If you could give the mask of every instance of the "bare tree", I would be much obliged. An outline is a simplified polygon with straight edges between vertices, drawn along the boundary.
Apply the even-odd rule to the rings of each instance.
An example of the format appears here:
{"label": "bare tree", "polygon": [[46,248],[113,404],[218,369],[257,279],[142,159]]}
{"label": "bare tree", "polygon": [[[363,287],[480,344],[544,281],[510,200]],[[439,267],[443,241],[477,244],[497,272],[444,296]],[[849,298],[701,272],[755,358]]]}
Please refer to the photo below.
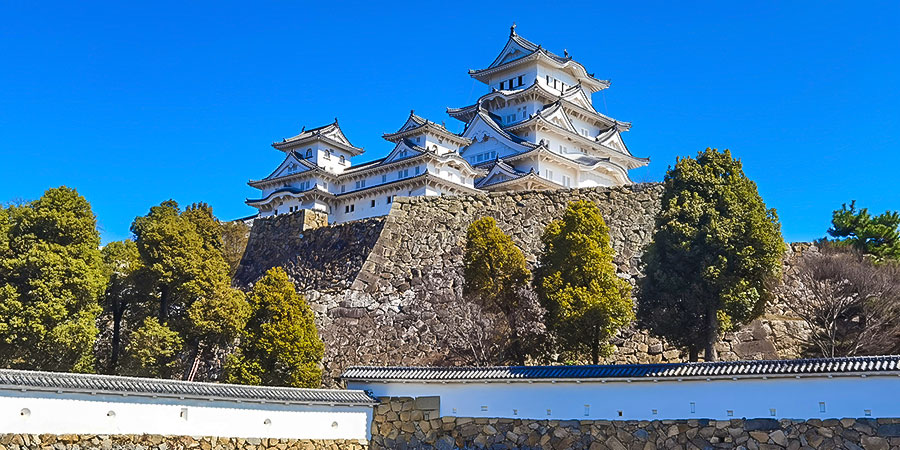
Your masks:
{"label": "bare tree", "polygon": [[451,358],[466,365],[485,366],[497,364],[498,355],[503,353],[503,338],[506,333],[502,330],[504,322],[499,314],[487,312],[478,303],[462,300],[455,305],[454,324],[447,329],[447,333],[444,337],[444,341]]}
{"label": "bare tree", "polygon": [[809,346],[811,351],[826,357],[881,354],[897,351],[900,346],[900,266],[893,264],[876,264],[859,253],[825,246],[821,252],[807,255],[800,260],[797,275],[798,287],[789,291],[791,298],[788,307],[810,327],[811,331],[807,336],[796,336]]}

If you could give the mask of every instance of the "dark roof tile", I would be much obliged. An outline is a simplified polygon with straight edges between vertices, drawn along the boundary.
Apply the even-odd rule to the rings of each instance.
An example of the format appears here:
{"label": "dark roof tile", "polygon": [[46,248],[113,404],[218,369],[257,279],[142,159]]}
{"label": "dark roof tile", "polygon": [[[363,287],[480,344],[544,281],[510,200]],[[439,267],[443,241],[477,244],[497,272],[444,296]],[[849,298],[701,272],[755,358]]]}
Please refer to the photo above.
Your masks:
{"label": "dark roof tile", "polygon": [[250,386],[170,380],[137,378],[103,375],[94,375],[0,369],[0,389],[83,392],[107,394],[204,399],[215,399],[233,401],[266,402],[276,402],[310,404],[370,405],[378,403],[362,391],[354,390],[307,389],[280,387]]}
{"label": "dark roof tile", "polygon": [[340,377],[345,380],[368,381],[396,380],[409,381],[474,380],[482,381],[501,380],[584,379],[605,379],[646,378],[650,379],[746,376],[789,375],[868,374],[900,372],[900,355],[812,359],[737,361],[635,365],[533,366],[471,367],[385,367],[357,366],[348,368]]}

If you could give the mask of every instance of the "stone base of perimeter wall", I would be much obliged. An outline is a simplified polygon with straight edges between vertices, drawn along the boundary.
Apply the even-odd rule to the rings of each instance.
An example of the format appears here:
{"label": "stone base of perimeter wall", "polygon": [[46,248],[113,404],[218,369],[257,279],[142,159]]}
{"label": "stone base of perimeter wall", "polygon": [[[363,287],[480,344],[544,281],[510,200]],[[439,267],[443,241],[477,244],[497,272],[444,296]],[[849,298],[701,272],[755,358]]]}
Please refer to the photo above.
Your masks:
{"label": "stone base of perimeter wall", "polygon": [[369,447],[367,441],[347,440],[320,440],[229,438],[148,435],[102,435],[80,434],[56,435],[43,434],[39,435],[29,434],[0,434],[0,450],[21,450],[25,449],[58,450],[72,450],[95,449],[109,450],[120,449],[149,450],[179,450],[186,449],[209,450],[291,450],[295,449],[312,450],[363,450]]}
{"label": "stone base of perimeter wall", "polygon": [[900,418],[860,418],[792,420],[757,419],[709,420],[704,419],[639,421],[502,419],[496,418],[437,417],[436,411],[416,409],[412,398],[385,398],[377,408],[372,429],[371,449],[437,449],[446,450],[458,448],[521,449],[608,449],[621,450],[734,448],[752,450],[789,449],[900,449]]}

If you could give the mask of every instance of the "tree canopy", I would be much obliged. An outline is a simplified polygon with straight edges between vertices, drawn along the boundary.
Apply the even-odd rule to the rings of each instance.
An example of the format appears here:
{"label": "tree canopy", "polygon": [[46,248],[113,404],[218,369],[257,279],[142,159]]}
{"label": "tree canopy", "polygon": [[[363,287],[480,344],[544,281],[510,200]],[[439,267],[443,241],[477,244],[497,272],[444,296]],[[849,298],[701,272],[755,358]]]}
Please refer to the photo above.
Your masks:
{"label": "tree canopy", "polygon": [[547,226],[542,237],[543,249],[537,274],[536,285],[540,301],[548,311],[548,327],[559,337],[564,349],[578,355],[589,354],[594,365],[599,363],[599,358],[609,353],[612,349],[606,342],[621,329],[629,325],[634,317],[630,284],[616,275],[616,268],[613,262],[614,253],[610,241],[609,230],[596,204],[582,200],[569,204],[561,220],[554,221]]}
{"label": "tree canopy", "polygon": [[860,252],[871,255],[880,260],[900,260],[900,212],[894,211],[887,211],[879,215],[874,216],[870,214],[867,208],[857,209],[855,201],[851,201],[849,206],[844,204],[841,209],[833,211],[832,226],[827,233],[841,244],[848,245]]}
{"label": "tree canopy", "polygon": [[656,220],[656,231],[644,257],[646,275],[640,285],[639,315],[642,323],[653,332],[689,350],[694,361],[700,348],[705,348],[707,361],[718,359],[715,346],[719,333],[740,324],[747,323],[761,314],[770,295],[772,281],[780,274],[781,262],[786,250],[775,209],[767,209],[754,184],[744,173],[740,161],[733,158],[728,150],[707,149],[693,158],[680,158],[665,176],[661,210]]}
{"label": "tree canopy", "polygon": [[98,331],[95,321],[101,309],[97,301],[107,281],[100,249],[100,240],[95,217],[87,200],[73,189],[62,187],[47,190],[39,199],[29,203],[0,209],[0,359],[6,367],[46,370],[89,372],[94,370],[93,348]]}
{"label": "tree canopy", "polygon": [[[129,343],[127,348],[130,353],[140,352],[148,354],[138,359],[141,364],[151,361],[155,364],[171,356],[169,350],[176,342],[184,344],[185,354],[177,355],[177,360],[183,363],[184,378],[193,379],[202,360],[215,354],[217,350],[231,345],[245,325],[250,309],[242,292],[230,286],[229,268],[222,253],[221,225],[207,204],[194,204],[182,211],[176,202],[170,200],[151,208],[147,215],[135,219],[132,229],[143,266],[141,275],[148,298],[155,302],[155,323],[143,319],[139,335],[143,340]],[[141,342],[151,346],[147,348],[138,348]],[[156,342],[167,342],[167,346],[159,347]],[[169,338],[169,332],[174,333],[179,339]],[[168,371],[163,364],[158,367],[160,371]],[[142,371],[152,371],[150,367],[143,367]],[[132,356],[130,367],[136,367]],[[159,355],[152,353],[162,351]]]}
{"label": "tree canopy", "polygon": [[324,345],[318,335],[312,310],[303,297],[299,294],[283,269],[276,267],[269,270],[254,286],[249,295],[249,301],[252,312],[241,339],[241,344],[235,353],[229,356],[225,368],[227,382],[243,384],[303,387],[318,387],[321,382],[322,371],[320,366],[324,351]]}
{"label": "tree canopy", "polygon": [[500,311],[506,319],[509,330],[509,346],[512,358],[515,363],[523,365],[533,336],[543,331],[541,324],[543,312],[532,295],[527,292],[531,276],[523,253],[514,243],[511,238],[498,227],[495,220],[490,217],[483,217],[470,224],[467,230],[464,262],[465,294],[478,298],[486,308]]}

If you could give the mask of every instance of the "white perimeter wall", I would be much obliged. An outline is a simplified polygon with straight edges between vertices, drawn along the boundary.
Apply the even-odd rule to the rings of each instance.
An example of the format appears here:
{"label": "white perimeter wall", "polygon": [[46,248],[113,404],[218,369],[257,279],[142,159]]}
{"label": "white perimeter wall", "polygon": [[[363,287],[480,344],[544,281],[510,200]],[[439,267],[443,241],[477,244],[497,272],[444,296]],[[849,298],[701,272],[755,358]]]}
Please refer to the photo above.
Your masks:
{"label": "white perimeter wall", "polygon": [[[900,376],[872,377],[794,378],[694,381],[586,382],[578,384],[573,382],[453,383],[348,383],[348,388],[369,390],[375,397],[388,396],[409,397],[440,396],[440,412],[442,416],[547,419],[569,419],[638,420],[706,418],[711,419],[748,418],[789,418],[793,419],[863,417],[870,411],[872,417],[900,417]],[[820,402],[825,402],[825,412],[821,412]]]}
{"label": "white perimeter wall", "polygon": [[[7,391],[0,391],[0,433],[53,434],[145,434],[263,438],[323,439],[369,439],[372,407],[286,405],[196,400],[156,399],[145,397],[57,393]],[[29,413],[22,415],[22,409],[27,409]]]}

